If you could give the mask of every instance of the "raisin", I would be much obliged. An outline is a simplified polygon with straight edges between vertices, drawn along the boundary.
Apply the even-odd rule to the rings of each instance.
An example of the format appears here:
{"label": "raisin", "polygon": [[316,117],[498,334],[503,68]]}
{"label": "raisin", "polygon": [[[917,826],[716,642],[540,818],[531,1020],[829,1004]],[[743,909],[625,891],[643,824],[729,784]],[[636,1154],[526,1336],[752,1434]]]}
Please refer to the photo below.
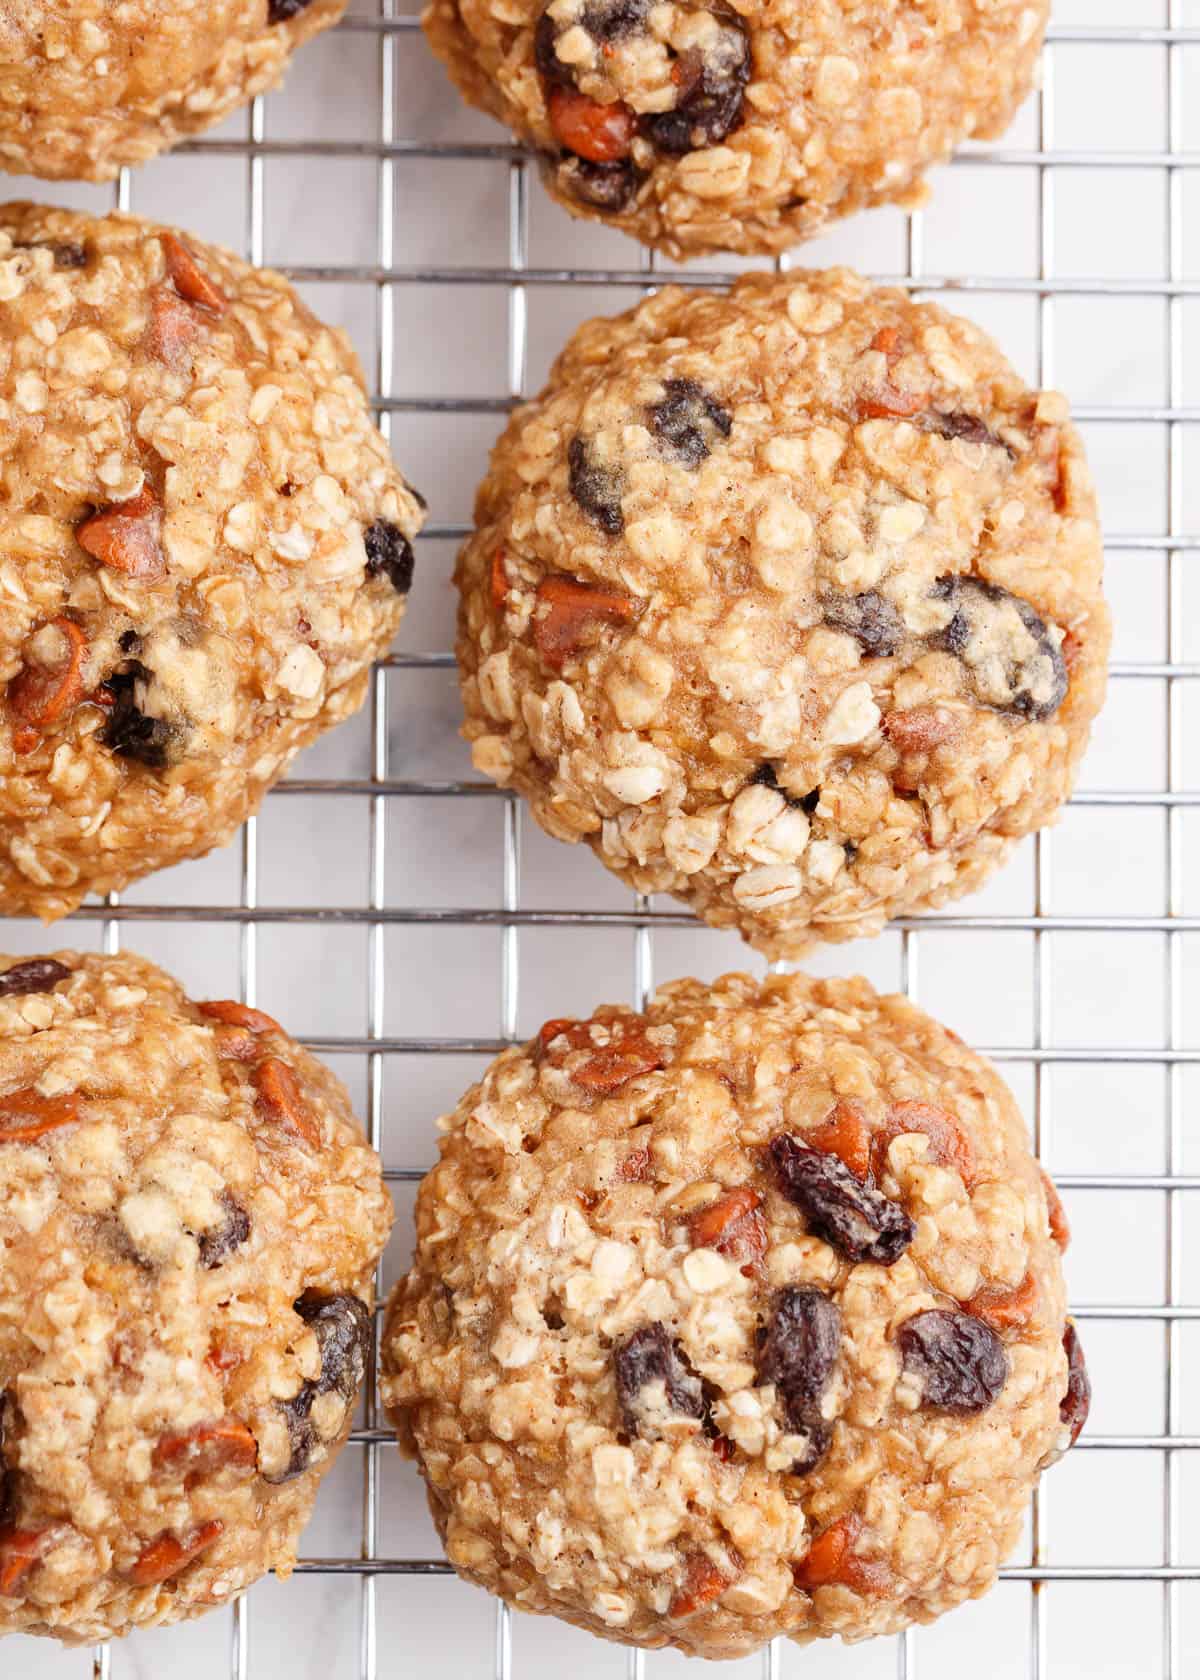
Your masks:
{"label": "raisin", "polygon": [[1004,449],[1011,458],[1014,454],[1012,448],[977,417],[964,412],[945,412],[930,410],[918,418],[915,423],[920,429],[934,433],[948,440],[961,439],[977,444]]}
{"label": "raisin", "polygon": [[400,529],[387,521],[377,520],[365,529],[364,538],[367,557],[366,570],[371,577],[385,576],[399,595],[404,596],[410,591],[413,580],[415,561],[412,545]]}
{"label": "raisin", "polygon": [[905,626],[898,609],[877,591],[867,591],[854,596],[835,595],[826,598],[823,604],[824,622],[832,628],[855,637],[867,657],[887,658],[895,655],[905,638]]}
{"label": "raisin", "polygon": [[852,1262],[868,1261],[890,1267],[909,1246],[915,1235],[914,1223],[899,1205],[884,1197],[871,1183],[861,1183],[837,1156],[808,1147],[785,1133],[774,1137],[769,1148],[783,1193],[802,1210],[812,1231]]}
{"label": "raisin", "polygon": [[5,1449],[7,1427],[6,1416],[9,1405],[13,1404],[9,1395],[4,1391],[0,1391],[0,1528],[14,1518],[16,1498],[15,1473],[8,1468]]}
{"label": "raisin", "polygon": [[789,808],[799,809],[810,815],[815,811],[821,796],[821,789],[817,787],[798,797],[791,795],[780,784],[775,766],[767,760],[758,765],[748,778],[748,784],[766,786],[782,794]]}
{"label": "raisin", "polygon": [[52,243],[50,247],[53,253],[55,266],[61,269],[82,269],[88,265],[88,254],[85,246],[81,243],[62,241]]}
{"label": "raisin", "polygon": [[744,24],[733,14],[721,11],[722,28],[715,33],[715,42],[707,56],[689,50],[677,60],[672,74],[681,95],[673,110],[645,116],[642,121],[643,134],[661,151],[677,156],[722,142],[742,121],[745,91],[751,68],[751,51]]}
{"label": "raisin", "polygon": [[[599,44],[612,43],[642,31],[651,0],[593,0],[585,9],[579,21],[583,29]],[[554,83],[574,85],[574,68],[559,58],[556,49],[557,40],[564,31],[545,10],[538,20],[534,35],[534,55],[537,68],[546,79]]]}
{"label": "raisin", "polygon": [[929,1309],[906,1319],[896,1333],[905,1372],[915,1377],[921,1386],[923,1405],[963,1416],[986,1410],[1001,1392],[1010,1371],[1007,1355],[998,1335],[979,1319],[959,1310]]}
{"label": "raisin", "polygon": [[565,195],[593,208],[614,214],[626,209],[636,193],[641,177],[629,160],[607,163],[596,163],[580,157],[570,156],[559,165],[557,172],[559,188]]}
{"label": "raisin", "polygon": [[251,1222],[246,1210],[226,1191],[220,1198],[224,1217],[217,1223],[200,1233],[198,1238],[200,1264],[207,1269],[214,1269],[247,1240],[251,1230]]}
{"label": "raisin", "polygon": [[[669,1411],[683,1418],[703,1420],[706,1410],[701,1379],[687,1367],[677,1344],[664,1324],[656,1322],[637,1331],[615,1348],[613,1359],[618,1398],[625,1427],[630,1434],[656,1440],[661,1435],[663,1398]],[[663,1392],[662,1398],[655,1391],[660,1384]]]}
{"label": "raisin", "polygon": [[685,378],[665,380],[663,399],[648,410],[650,428],[663,444],[665,451],[690,468],[696,468],[710,453],[714,436],[728,438],[733,423],[729,414],[697,381]]}
{"label": "raisin", "polygon": [[143,712],[139,703],[139,684],[143,689],[152,679],[152,672],[138,661],[131,661],[123,671],[115,672],[106,679],[105,685],[113,700],[112,712],[100,737],[103,743],[119,755],[155,770],[165,769],[170,764],[176,744],[177,731],[168,723]]}
{"label": "raisin", "polygon": [[282,1473],[265,1478],[275,1484],[288,1481],[306,1472],[324,1443],[311,1416],[315,1400],[333,1392],[350,1408],[364,1377],[373,1320],[367,1306],[353,1293],[329,1295],[319,1291],[307,1291],[294,1304],[294,1312],[316,1332],[321,1358],[320,1376],[304,1382],[295,1396],[281,1404],[292,1447],[289,1464]]}
{"label": "raisin", "polygon": [[0,974],[0,998],[48,992],[65,979],[70,978],[71,970],[57,960],[48,958],[34,958],[15,964]]}
{"label": "raisin", "polygon": [[949,575],[937,581],[931,595],[948,603],[952,613],[945,627],[931,639],[931,644],[958,657],[970,677],[978,700],[989,707],[1037,721],[1052,716],[1065,698],[1069,683],[1064,657],[1032,604],[1000,587],[972,578]]}
{"label": "raisin", "polygon": [[575,436],[570,442],[568,456],[570,493],[580,510],[610,535],[620,535],[624,524],[621,503],[625,480],[623,471],[619,467],[602,464],[596,460],[591,445],[583,437]]}
{"label": "raisin", "polygon": [[758,1351],[758,1382],[775,1384],[790,1432],[808,1437],[807,1450],[791,1467],[792,1474],[804,1474],[814,1468],[828,1449],[831,1433],[820,1412],[820,1400],[832,1374],[840,1346],[841,1314],[836,1304],[813,1286],[785,1288],[775,1298],[773,1313]]}
{"label": "raisin", "polygon": [[313,0],[268,0],[268,24],[273,25],[291,20],[305,11]]}
{"label": "raisin", "polygon": [[1068,1359],[1068,1386],[1060,1404],[1060,1418],[1069,1431],[1068,1447],[1074,1446],[1088,1419],[1091,1401],[1091,1385],[1082,1348],[1074,1322],[1068,1319],[1065,1329],[1063,1343]]}

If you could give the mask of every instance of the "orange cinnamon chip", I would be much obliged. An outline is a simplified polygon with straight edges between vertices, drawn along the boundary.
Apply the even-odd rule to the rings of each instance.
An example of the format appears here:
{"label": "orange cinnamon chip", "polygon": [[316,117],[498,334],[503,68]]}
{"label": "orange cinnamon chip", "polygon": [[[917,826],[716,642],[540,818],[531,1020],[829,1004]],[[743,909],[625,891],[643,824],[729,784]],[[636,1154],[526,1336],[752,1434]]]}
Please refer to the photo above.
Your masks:
{"label": "orange cinnamon chip", "polygon": [[267,1057],[256,1069],[253,1076],[258,1095],[257,1107],[261,1116],[282,1128],[312,1148],[319,1147],[321,1140],[320,1128],[304,1099],[294,1072],[287,1063],[276,1057]]}
{"label": "orange cinnamon chip", "polygon": [[765,1222],[760,1211],[761,1195],[748,1186],[739,1186],[729,1191],[712,1204],[693,1213],[688,1220],[689,1234],[694,1247],[709,1247],[741,1265],[745,1275],[752,1275],[759,1270],[767,1248],[767,1232]]}
{"label": "orange cinnamon chip", "polygon": [[873,392],[859,396],[854,416],[857,421],[876,418],[910,418],[926,409],[928,399],[927,394],[904,391],[888,383],[879,386]]}
{"label": "orange cinnamon chip", "polygon": [[1069,1221],[1056,1186],[1044,1169],[1040,1169],[1047,1202],[1049,1228],[1051,1236],[1060,1249],[1065,1252],[1070,1243],[1071,1233]]}
{"label": "orange cinnamon chip", "polygon": [[624,1182],[642,1182],[647,1178],[650,1162],[650,1154],[646,1148],[637,1148],[629,1153],[618,1166],[615,1175],[618,1180]]}
{"label": "orange cinnamon chip", "polygon": [[720,1596],[732,1583],[732,1578],[717,1568],[704,1553],[694,1553],[687,1557],[683,1583],[670,1602],[667,1613],[669,1618],[678,1619],[688,1616]]}
{"label": "orange cinnamon chip", "polygon": [[173,1577],[216,1541],[224,1531],[224,1523],[214,1519],[198,1527],[182,1538],[169,1534],[162,1535],[143,1549],[129,1572],[129,1579],[137,1586],[157,1585]]}
{"label": "orange cinnamon chip", "polygon": [[872,1133],[859,1104],[851,1099],[839,1099],[831,1113],[813,1132],[805,1134],[803,1140],[809,1147],[837,1156],[858,1179],[865,1180],[871,1168]]}
{"label": "orange cinnamon chip", "polygon": [[598,1051],[590,1060],[571,1072],[571,1079],[588,1091],[606,1094],[618,1089],[639,1075],[660,1069],[664,1064],[661,1054],[642,1037],[635,1034],[627,1037]]}
{"label": "orange cinnamon chip", "polygon": [[224,293],[202,270],[187,245],[175,233],[167,232],[160,236],[168,275],[182,298],[189,303],[208,309],[219,315],[228,307],[228,301]]}
{"label": "orange cinnamon chip", "polygon": [[49,1548],[59,1530],[55,1525],[40,1529],[20,1529],[13,1523],[0,1527],[0,1597],[14,1597],[22,1581]]}
{"label": "orange cinnamon chip", "polygon": [[879,328],[869,346],[873,350],[881,352],[892,358],[899,353],[900,337],[898,328],[894,326]]}
{"label": "orange cinnamon chip", "polygon": [[861,1532],[861,1519],[854,1513],[837,1520],[816,1537],[805,1557],[792,1567],[796,1587],[806,1591],[832,1585],[844,1585],[863,1594],[881,1594],[889,1591],[892,1575],[886,1565],[861,1559],[855,1555],[853,1548]]}
{"label": "orange cinnamon chip", "polygon": [[281,1024],[268,1014],[258,1009],[230,999],[200,1001],[197,1006],[202,1014],[223,1024],[244,1028],[255,1034],[283,1032]]}
{"label": "orange cinnamon chip", "polygon": [[31,1086],[0,1096],[0,1144],[33,1141],[50,1132],[78,1122],[81,1118],[78,1093],[69,1093],[53,1097],[44,1096]]}
{"label": "orange cinnamon chip", "polygon": [[88,652],[88,642],[81,628],[69,618],[62,615],[48,622],[64,639],[64,657],[52,666],[26,665],[10,682],[7,695],[8,706],[25,727],[37,733],[60,721],[82,699],[84,691],[83,670]]}
{"label": "orange cinnamon chip", "polygon": [[166,559],[160,544],[161,510],[153,491],[145,484],[137,496],[98,512],[82,522],[76,529],[77,542],[94,558],[136,580],[152,582],[161,578],[166,570]]}
{"label": "orange cinnamon chip", "polygon": [[257,1061],[262,1051],[257,1036],[246,1028],[218,1025],[214,1031],[215,1048],[218,1059],[245,1062]]}
{"label": "orange cinnamon chip", "polygon": [[964,1303],[965,1310],[994,1330],[1019,1329],[1028,1324],[1036,1309],[1039,1298],[1038,1287],[1032,1274],[1027,1273],[1020,1284],[1014,1288],[998,1286],[986,1286]]}
{"label": "orange cinnamon chip", "polygon": [[210,1474],[225,1468],[249,1469],[257,1465],[258,1447],[255,1437],[244,1424],[232,1417],[212,1423],[201,1423],[186,1432],[161,1436],[152,1454],[155,1468],[166,1468],[181,1474]]}
{"label": "orange cinnamon chip", "polygon": [[590,1023],[577,1021],[570,1018],[554,1018],[544,1023],[537,1034],[537,1048],[539,1054],[545,1054],[553,1040],[560,1036],[566,1036],[571,1048],[581,1048],[590,1043]]}
{"label": "orange cinnamon chip", "polygon": [[639,615],[643,604],[631,597],[597,585],[588,585],[568,576],[556,574],[543,579],[537,590],[538,605],[548,607],[548,611],[535,617],[533,632],[535,645],[546,663],[555,668],[560,668],[567,658],[580,651],[592,634],[603,627],[630,624]]}
{"label": "orange cinnamon chip", "polygon": [[896,1136],[922,1132],[929,1140],[929,1155],[939,1164],[958,1172],[968,1190],[974,1186],[976,1177],[973,1153],[970,1143],[955,1117],[934,1105],[918,1101],[903,1101],[893,1106],[883,1127],[876,1133],[873,1148],[873,1162],[877,1174],[881,1173],[886,1163],[888,1145]]}
{"label": "orange cinnamon chip", "polygon": [[506,604],[509,589],[503,549],[497,549],[492,557],[489,580],[490,594],[493,607],[497,612],[503,611]]}
{"label": "orange cinnamon chip", "polygon": [[622,161],[630,155],[637,121],[631,108],[621,102],[601,103],[568,86],[556,85],[550,91],[547,104],[550,124],[557,138],[567,150],[592,162],[604,164]]}
{"label": "orange cinnamon chip", "polygon": [[883,719],[883,732],[895,748],[903,754],[927,753],[958,738],[962,731],[964,721],[961,714],[940,706],[922,706],[900,711],[889,712]]}
{"label": "orange cinnamon chip", "polygon": [[200,331],[200,321],[195,312],[177,292],[165,286],[153,288],[150,297],[150,317],[146,330],[144,342],[149,353],[173,369],[181,370],[189,364],[192,347]]}

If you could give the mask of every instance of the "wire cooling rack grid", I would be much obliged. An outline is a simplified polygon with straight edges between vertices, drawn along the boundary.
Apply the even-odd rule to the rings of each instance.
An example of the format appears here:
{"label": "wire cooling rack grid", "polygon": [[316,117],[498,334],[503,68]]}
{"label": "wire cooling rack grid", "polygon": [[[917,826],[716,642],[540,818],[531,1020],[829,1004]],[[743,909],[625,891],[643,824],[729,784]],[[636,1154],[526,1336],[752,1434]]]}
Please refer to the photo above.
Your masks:
{"label": "wire cooling rack grid", "polygon": [[[1028,376],[1069,389],[1085,426],[1104,501],[1117,632],[1110,701],[1072,809],[977,898],[813,963],[906,989],[1004,1064],[1067,1198],[1076,1232],[1069,1273],[1097,1388],[1092,1427],[1036,1500],[1023,1546],[991,1596],[918,1633],[857,1648],[783,1646],[728,1668],[730,1675],[1064,1680],[1112,1676],[1179,1680],[1200,1670],[1200,1134],[1187,1120],[1200,1053],[1187,1006],[1199,973],[1200,881],[1199,636],[1188,631],[1200,518],[1187,484],[1200,401],[1188,327],[1200,303],[1200,213],[1186,218],[1200,173],[1185,97],[1200,75],[1200,0],[1059,0],[1042,90],[1004,141],[970,148],[937,178],[933,206],[918,216],[873,212],[797,255],[804,262],[843,260],[967,312],[994,330]],[[593,312],[623,308],[664,268],[613,233],[571,223],[545,199],[521,154],[454,97],[398,0],[355,0],[348,20],[301,55],[287,88],[202,141],[118,183],[119,204],[178,222],[288,270],[321,313],[350,327],[364,355],[398,459],[432,502],[400,650],[377,669],[366,714],[310,751],[235,847],[81,912],[65,939],[132,944],[174,969],[195,993],[240,991],[275,1008],[343,1073],[386,1161],[401,1213],[381,1285],[407,1260],[412,1186],[433,1155],[433,1121],[497,1048],[550,1015],[649,990],[653,977],[757,965],[735,939],[698,928],[669,904],[634,901],[592,861],[537,834],[512,799],[476,782],[456,731],[449,566],[490,441],[513,397],[534,388],[568,329]],[[6,1642],[0,1672],[29,1680],[151,1680],[426,1676],[659,1680],[683,1667],[673,1653],[631,1654],[549,1621],[518,1618],[447,1576],[413,1471],[398,1461],[373,1398],[319,1501],[296,1583],[262,1582],[234,1609],[85,1656],[29,1639]],[[30,194],[101,208],[109,191],[28,184]],[[746,265],[719,258],[681,276],[717,284]],[[13,922],[5,943],[31,951],[45,944],[38,928]]]}

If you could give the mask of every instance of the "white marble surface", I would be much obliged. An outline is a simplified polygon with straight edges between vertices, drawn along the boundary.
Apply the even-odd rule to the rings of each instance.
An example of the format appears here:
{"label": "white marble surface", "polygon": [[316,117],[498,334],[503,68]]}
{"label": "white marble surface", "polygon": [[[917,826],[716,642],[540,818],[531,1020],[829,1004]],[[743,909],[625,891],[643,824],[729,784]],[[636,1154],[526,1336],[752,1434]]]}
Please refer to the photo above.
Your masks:
{"label": "white marble surface", "polygon": [[[920,999],[970,1040],[1011,1053],[1034,1042],[1094,1049],[1177,1045],[1200,1052],[1200,934],[1179,934],[1173,959],[1160,932],[949,931],[933,924],[908,942],[908,977]],[[1173,1613],[1177,1675],[1200,1673],[1200,1582],[1054,1582],[1034,1606],[1028,1584],[1011,1581],[912,1640],[907,1673],[922,1680],[1120,1680],[1164,1677],[1163,1607]],[[210,153],[157,161],[131,181],[131,206],[247,249],[258,224],[266,261],[298,265],[375,264],[384,173],[377,158],[267,157],[257,182],[244,158]],[[1023,372],[1064,386],[1083,409],[1162,406],[1170,399],[1167,322],[1176,330],[1178,404],[1200,406],[1199,300],[1062,294],[1040,316],[1036,294],[979,292],[958,305],[998,333]],[[234,991],[243,952],[254,961],[258,1000],[305,1035],[363,1036],[368,1024],[368,935],[364,925],[263,924],[242,942],[234,924],[125,921],[119,936],[172,968],[200,995]],[[1166,1198],[1157,1192],[1089,1188],[1066,1194],[1076,1237],[1069,1264],[1075,1302],[1125,1307],[1200,1299],[1200,1192],[1177,1195],[1170,1280]],[[1152,1059],[1128,1065],[1052,1062],[1042,1073],[1041,1120],[1045,1158],[1063,1174],[1163,1173],[1168,1167],[1169,1074]],[[1044,1563],[1134,1569],[1164,1563],[1164,1452],[1079,1450],[1049,1478],[1040,1514]],[[1058,168],[1045,203],[1048,270],[1058,276],[1160,281],[1168,276],[1168,189],[1161,169]],[[506,397],[509,390],[509,295],[504,287],[399,283],[390,294],[396,339],[385,386],[398,396]],[[1160,917],[1168,907],[1167,824],[1161,808],[1080,805],[1041,846],[1041,911],[1057,915]],[[503,159],[404,158],[394,164],[395,263],[404,270],[496,266],[509,262],[510,168]],[[390,800],[383,860],[387,906],[501,906],[504,803],[487,798]],[[385,931],[386,1034],[491,1038],[501,1029],[499,932],[418,924]],[[918,222],[916,259],[928,275],[1029,279],[1038,273],[1038,172],[1021,164],[941,170],[932,207]],[[1055,49],[1049,145],[1062,150],[1160,154],[1168,143],[1163,46],[1063,45]],[[263,906],[368,905],[369,806],[363,799],[273,795],[257,826],[257,899]],[[350,1680],[359,1675],[364,1590],[356,1579],[318,1575],[256,1586],[245,1608],[246,1680]],[[374,1591],[381,1677],[490,1675],[495,1665],[496,1611],[484,1594],[446,1579],[381,1576]],[[1117,679],[1082,780],[1084,791],[1200,788],[1200,682],[1178,684],[1169,764],[1165,682]],[[377,140],[381,132],[379,36],[343,29],[312,46],[264,113],[269,139]],[[633,992],[634,932],[547,927],[519,934],[518,1029]],[[1163,551],[1112,543],[1109,566],[1118,662],[1200,661],[1195,554],[1180,554],[1173,586]],[[1084,1325],[1096,1390],[1092,1429],[1098,1436],[1155,1436],[1166,1423],[1165,1324],[1124,1317]],[[498,417],[398,412],[391,425],[398,461],[429,497],[435,525],[465,522]],[[395,779],[469,779],[451,671],[391,672],[387,695],[387,771]],[[1147,536],[1166,530],[1169,445],[1163,424],[1094,422],[1086,426],[1110,534]],[[384,1153],[393,1169],[430,1162],[434,1120],[479,1067],[478,1057],[392,1056],[384,1089]],[[503,141],[496,127],[461,106],[415,32],[394,36],[396,137],[445,142]],[[231,1612],[178,1629],[136,1636],[111,1652],[113,1680],[218,1680],[231,1672]],[[627,909],[629,896],[587,856],[549,841],[521,822],[520,904]],[[640,1673],[621,1651],[556,1624],[514,1619],[510,1673],[518,1680],[596,1680]],[[569,221],[528,180],[528,262],[538,267],[637,268],[642,253],[616,234]],[[585,316],[632,302],[628,288],[538,286],[528,289],[528,388],[538,383],[566,332]],[[390,1449],[379,1452],[379,1557],[437,1556],[416,1476]],[[424,540],[401,649],[444,652],[452,643],[451,541]],[[354,1446],[323,1489],[305,1555],[351,1557],[361,1551],[364,1448]],[[240,901],[243,855],[239,846],[138,886],[130,904],[228,906]],[[895,1642],[779,1653],[777,1670],[749,1660],[724,1672],[862,1680],[906,1673]],[[804,262],[850,261],[877,275],[904,272],[906,222],[887,210],[862,217],[804,252]],[[732,938],[698,930],[656,930],[648,951],[658,977],[758,965]],[[1058,0],[1060,26],[1200,26],[1198,1]],[[349,327],[378,387],[380,298],[371,284],[306,284],[313,307]],[[1200,1452],[1179,1452],[1171,1471],[1174,1561],[1200,1573]],[[0,1648],[3,1680],[83,1680],[92,1656],[18,1638]],[[296,777],[363,777],[372,769],[369,719],[360,717],[298,763]],[[1173,1433],[1200,1436],[1200,1322],[1174,1330]],[[1031,843],[968,910],[1021,918],[1036,909],[1038,863]],[[905,952],[897,933],[820,958],[813,967],[901,985]],[[1175,910],[1200,914],[1200,813],[1184,807],[1174,820]],[[1199,1068],[1177,1068],[1175,1171],[1200,1174]],[[1177,277],[1200,282],[1200,169],[1179,177]],[[1179,428],[1175,529],[1200,534],[1196,427]],[[1178,49],[1182,144],[1196,148],[1200,47]],[[11,193],[102,206],[110,191],[19,182]],[[408,1254],[411,1188],[398,1184],[398,1223],[386,1270],[392,1279]],[[1019,1055],[1007,1068],[1029,1115],[1034,1114],[1035,1072]],[[1003,150],[1036,148],[1038,114],[1031,102]],[[363,1057],[336,1059],[362,1108],[367,1084]],[[681,1658],[655,1653],[644,1662],[648,1680],[684,1672]],[[38,949],[39,930],[17,923],[4,931],[10,949]],[[69,930],[79,944],[101,938],[94,917]],[[352,16],[375,17],[383,0],[355,0]],[[245,137],[244,116],[222,134]]]}

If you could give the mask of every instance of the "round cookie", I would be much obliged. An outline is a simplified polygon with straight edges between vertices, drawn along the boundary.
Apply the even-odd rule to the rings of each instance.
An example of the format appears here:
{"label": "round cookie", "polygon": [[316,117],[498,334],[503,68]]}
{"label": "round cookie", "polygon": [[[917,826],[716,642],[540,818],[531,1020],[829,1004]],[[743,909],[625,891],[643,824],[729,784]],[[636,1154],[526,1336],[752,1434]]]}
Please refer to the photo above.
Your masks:
{"label": "round cookie", "polygon": [[197,1004],[153,964],[129,955],[104,957],[65,951],[46,959],[0,958],[0,1538],[0,1631],[52,1635],[69,1643],[105,1639],[140,1625],[173,1622],[222,1604],[270,1568],[287,1575],[318,1487],[347,1435],[372,1340],[373,1272],[393,1217],[378,1158],[362,1137],[341,1083],[264,1013],[227,1000]]}
{"label": "round cookie", "polygon": [[299,750],[363,703],[372,661],[387,650],[404,610],[422,504],[397,471],[369,413],[360,370],[346,337],[319,324],[280,277],[140,219],[17,206],[0,209],[0,450],[4,463],[0,551],[0,910],[58,918],[84,899],[226,842]]}
{"label": "round cookie", "polygon": [[138,164],[221,121],[238,106],[279,83],[295,48],[342,17],[347,0],[123,0],[119,7],[110,0],[4,0],[0,5],[0,169],[55,179],[109,180],[124,166]]}
{"label": "round cookie", "polygon": [[1049,11],[1049,0],[788,0],[771,5],[755,0],[459,0],[431,0],[422,18],[430,42],[466,99],[511,127],[538,155],[547,189],[571,213],[611,224],[680,260],[708,251],[781,252],[858,208],[887,203],[913,207],[924,199],[923,174],[966,137],[993,138],[1001,134],[1030,88]]}
{"label": "round cookie", "polygon": [[478,770],[526,795],[541,826],[562,840],[583,840],[639,892],[673,892],[713,925],[734,926],[770,957],[793,957],[815,939],[847,939],[977,886],[1020,837],[1050,820],[1067,796],[1104,688],[1109,632],[1095,500],[1080,441],[1061,395],[1029,391],[983,333],[969,323],[842,271],[744,277],[729,295],[667,287],[622,317],[590,321],[567,343],[541,395],[514,413],[477,496],[475,530],[460,555],[459,652],[468,737]]}
{"label": "round cookie", "polygon": [[1040,1175],[1011,1095],[990,1066],[902,997],[878,997],[866,982],[726,976],[711,988],[685,980],[664,987],[642,1015],[608,1006],[587,1022],[549,1021],[533,1043],[504,1051],[444,1124],[440,1161],[419,1190],[415,1264],[390,1300],[383,1342],[384,1392],[406,1454],[417,1456],[451,1564],[522,1610],[555,1614],[605,1637],[708,1657],[740,1657],[772,1638],[893,1633],[985,1591],[1018,1538],[1024,1507],[1040,1471],[1073,1442],[1086,1417],[1089,1389],[1077,1338],[1066,1316],[1059,1248],[1068,1232],[1051,1184]]}

